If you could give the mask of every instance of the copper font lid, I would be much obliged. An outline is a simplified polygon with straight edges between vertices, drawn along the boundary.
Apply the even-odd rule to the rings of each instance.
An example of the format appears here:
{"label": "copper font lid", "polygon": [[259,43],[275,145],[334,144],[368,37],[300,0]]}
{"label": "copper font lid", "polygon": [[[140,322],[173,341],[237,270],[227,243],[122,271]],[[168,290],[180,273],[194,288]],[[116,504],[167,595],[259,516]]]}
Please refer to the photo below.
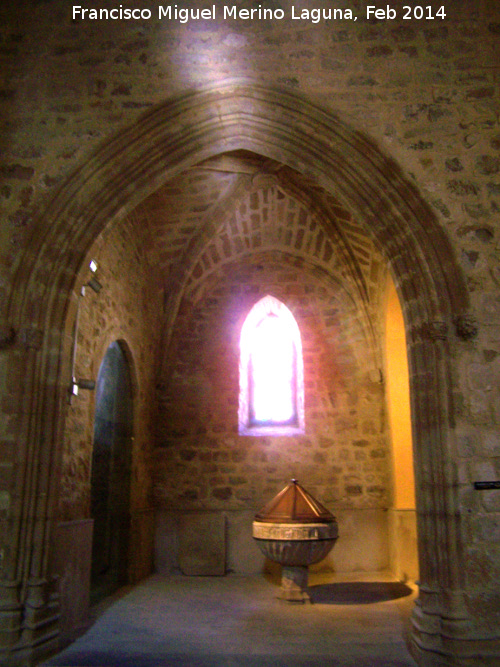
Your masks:
{"label": "copper font lid", "polygon": [[335,518],[323,505],[316,500],[299,484],[297,480],[293,479],[289,484],[255,515],[255,520],[270,523],[309,523],[334,522]]}

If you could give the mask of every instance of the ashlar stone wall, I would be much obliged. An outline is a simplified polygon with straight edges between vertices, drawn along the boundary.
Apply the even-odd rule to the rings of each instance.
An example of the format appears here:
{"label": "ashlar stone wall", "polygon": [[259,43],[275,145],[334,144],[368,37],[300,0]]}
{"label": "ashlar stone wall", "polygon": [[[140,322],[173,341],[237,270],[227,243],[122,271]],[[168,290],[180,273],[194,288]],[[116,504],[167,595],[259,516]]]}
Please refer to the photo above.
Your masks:
{"label": "ashlar stone wall", "polygon": [[[182,514],[194,510],[217,511],[229,516],[245,515],[247,532],[251,532],[250,517],[292,478],[297,478],[334,512],[344,509],[386,509],[390,503],[392,483],[383,386],[379,375],[370,371],[372,364],[369,347],[358,322],[350,320],[348,308],[339,294],[301,260],[291,261],[279,253],[268,251],[228,264],[212,273],[198,288],[191,300],[189,292],[183,299],[171,345],[170,364],[165,368],[159,402],[159,429],[154,478],[155,497],[159,510]],[[244,319],[254,304],[267,293],[277,297],[292,311],[301,332],[303,349],[305,397],[305,435],[242,436],[238,434],[239,358],[239,339]],[[240,552],[240,561],[228,565],[243,572],[248,563]],[[357,562],[374,563],[373,555],[368,553]],[[236,545],[227,545],[233,553]]]}
{"label": "ashlar stone wall", "polygon": [[[254,508],[270,499],[290,477],[297,477],[326,503],[341,507],[386,507],[390,499],[390,486],[383,392],[380,377],[365,371],[370,362],[366,344],[356,330],[352,333],[343,320],[343,305],[336,294],[299,262],[295,265],[270,253],[228,267],[210,280],[202,297],[194,303],[186,298],[183,302],[172,344],[175,351],[162,388],[156,472],[156,496],[163,506],[199,508]],[[267,293],[276,296],[291,310],[299,326],[303,346],[306,426],[305,435],[260,437],[238,435],[239,356],[239,338],[243,321],[254,304]]]}
{"label": "ashlar stone wall", "polygon": [[[470,311],[446,330],[439,321],[432,333],[450,358],[446,402],[451,418],[443,427],[451,431],[442,463],[450,486],[459,499],[452,509],[459,525],[458,538],[461,582],[469,618],[469,638],[492,638],[498,648],[498,579],[500,575],[500,510],[497,490],[478,492],[472,487],[475,481],[500,478],[499,438],[500,272],[498,249],[500,174],[499,80],[500,6],[496,0],[456,0],[447,4],[445,20],[367,19],[360,1],[341,3],[359,15],[359,19],[317,23],[290,19],[290,1],[282,0],[288,17],[280,22],[231,21],[215,20],[210,22],[73,20],[67,0],[7,2],[0,5],[0,64],[5,75],[0,91],[1,136],[0,197],[0,300],[1,466],[0,509],[3,565],[9,591],[23,562],[13,547],[24,479],[21,474],[32,454],[31,426],[42,421],[36,414],[38,385],[29,379],[38,376],[40,364],[60,352],[59,331],[46,331],[40,311],[47,307],[70,308],[67,292],[52,285],[61,250],[69,245],[78,257],[89,249],[63,231],[47,253],[28,294],[24,291],[32,258],[44,245],[43,211],[72,174],[86,164],[95,151],[143,120],[152,109],[206,86],[215,89],[230,79],[241,78],[273,90],[284,90],[317,107],[371,141],[378,152],[394,161],[385,178],[401,173],[412,181],[450,243],[465,281]],[[64,517],[75,517],[87,503],[67,456]],[[36,452],[35,464],[43,468],[53,460],[47,445]],[[136,183],[126,183],[129,210],[138,204]],[[35,551],[32,570],[41,574],[46,555]],[[116,307],[124,324],[130,316],[121,306],[122,294],[109,309]],[[379,250],[397,260],[390,237]],[[57,385],[53,362],[42,382]],[[39,532],[25,530],[27,549]],[[87,437],[74,433],[77,453]],[[157,7],[155,1],[137,0],[137,7]],[[86,415],[80,416],[83,432],[90,433]],[[367,223],[368,232],[380,222],[373,215]],[[46,420],[53,420],[59,430],[59,415],[49,414]],[[447,586],[442,572],[433,584]],[[104,350],[91,359],[94,371]],[[417,492],[425,502],[429,492],[424,487]],[[402,303],[406,315],[412,310],[413,303]],[[37,517],[47,516],[46,508],[37,508]],[[431,507],[431,517],[439,517],[439,507]],[[435,256],[439,262],[441,249],[436,241]],[[129,346],[135,359],[138,353],[134,342]],[[102,6],[115,6],[114,0],[103,0]],[[446,599],[436,613],[448,610]],[[165,253],[176,253],[166,242]],[[179,117],[179,137],[185,128]],[[82,217],[81,230],[90,223]],[[166,367],[175,368],[169,356]]]}
{"label": "ashlar stone wall", "polygon": [[[98,269],[95,275],[103,287],[97,294],[87,285],[84,297],[79,297],[81,286],[87,284],[92,274],[86,261],[75,281],[74,302],[80,301],[75,362],[75,378],[97,380],[99,368],[107,349],[112,342],[119,341],[129,364],[132,381],[133,403],[133,431],[130,510],[132,536],[130,549],[131,577],[135,581],[151,570],[151,544],[153,527],[151,478],[150,473],[152,452],[154,447],[156,406],[155,385],[159,342],[161,330],[157,322],[157,313],[161,311],[162,293],[150,264],[148,227],[143,221],[140,230],[134,229],[135,220],[130,218],[119,225],[112,225],[102,233],[88,253],[88,258],[97,261]],[[73,396],[66,408],[59,502],[59,520],[63,522],[76,521],[90,517],[90,482],[94,428],[95,392],[81,389],[77,396]],[[73,341],[73,329],[75,313],[74,308],[67,324],[68,337]]]}

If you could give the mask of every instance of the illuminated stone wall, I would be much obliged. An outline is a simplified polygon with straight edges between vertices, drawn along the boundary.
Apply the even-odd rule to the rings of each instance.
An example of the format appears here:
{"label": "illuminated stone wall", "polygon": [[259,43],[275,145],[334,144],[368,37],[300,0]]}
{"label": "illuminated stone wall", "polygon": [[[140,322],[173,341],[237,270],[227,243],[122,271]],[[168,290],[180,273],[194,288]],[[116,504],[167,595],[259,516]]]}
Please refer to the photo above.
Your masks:
{"label": "illuminated stone wall", "polygon": [[[24,625],[41,619],[18,592],[51,580],[51,529],[60,519],[75,520],[87,511],[92,399],[64,408],[77,284],[84,273],[89,252],[105,227],[115,230],[99,247],[107,292],[85,302],[81,332],[81,374],[94,373],[111,339],[124,338],[135,360],[139,406],[135,507],[143,507],[154,483],[160,528],[168,525],[167,507],[249,508],[292,473],[290,464],[263,439],[240,440],[235,431],[237,408],[237,331],[253,293],[237,303],[227,287],[255,289],[255,296],[274,291],[291,308],[306,336],[306,368],[315,390],[307,389],[305,439],[282,439],[303,464],[308,437],[318,466],[308,470],[320,497],[347,512],[381,512],[388,496],[386,440],[376,374],[366,373],[363,354],[370,348],[369,372],[384,365],[374,357],[381,340],[380,257],[386,257],[400,295],[410,343],[410,380],[419,459],[416,493],[421,518],[419,546],[424,567],[417,633],[417,643],[442,651],[434,620],[451,627],[445,646],[459,661],[467,644],[498,657],[498,604],[500,502],[497,490],[475,491],[474,481],[498,480],[500,473],[498,208],[500,193],[498,49],[500,32],[500,7],[494,0],[457,1],[445,6],[446,19],[367,18],[360,1],[337,3],[359,15],[358,20],[300,21],[290,17],[292,2],[283,0],[284,20],[212,20],[74,20],[67,0],[21,0],[0,5],[0,61],[5,76],[0,89],[2,164],[0,168],[0,435],[1,451],[0,522],[4,647],[18,646]],[[268,477],[243,469],[254,456],[267,456]],[[355,394],[347,379],[335,406],[331,395],[348,370],[358,379]],[[236,80],[250,82],[251,92],[232,100],[227,93]],[[342,533],[362,549],[362,534],[348,520]],[[218,333],[212,347],[203,336],[206,317]],[[213,408],[212,384],[229,403]],[[261,156],[253,160],[233,155],[242,147]],[[274,285],[269,271],[275,265],[284,282]],[[170,131],[155,145],[159,121]],[[157,3],[140,0],[135,5],[157,11]],[[262,264],[262,279],[244,273]],[[49,638],[58,614],[43,624]],[[160,411],[153,420],[156,378]],[[136,240],[146,225],[150,231],[146,244]],[[139,159],[141,144],[147,148],[152,162]],[[198,344],[204,368],[194,372]],[[168,467],[175,470],[181,489],[175,489]],[[137,166],[126,150],[133,138]],[[158,445],[150,467],[145,452]],[[207,107],[202,92],[208,88],[213,98]],[[242,552],[229,554],[231,564],[241,560]],[[372,481],[365,466],[378,464]],[[358,418],[350,424],[350,400]],[[246,535],[244,522],[232,531]],[[331,485],[319,472],[329,470]],[[277,261],[280,252],[292,262]]]}
{"label": "illuminated stone wall", "polygon": [[[257,509],[278,491],[290,478],[295,477],[330,507],[361,508],[385,508],[391,501],[390,454],[388,446],[382,378],[373,366],[369,343],[363,338],[361,322],[354,320],[345,296],[326,284],[302,261],[288,261],[282,254],[269,251],[255,254],[245,261],[230,263],[212,273],[195,300],[185,298],[182,302],[172,343],[170,364],[165,368],[160,400],[158,446],[155,469],[155,490],[160,507],[176,509]],[[276,296],[291,310],[300,328],[303,348],[305,397],[305,434],[290,436],[242,436],[238,434],[239,360],[239,339],[244,319],[255,303],[268,294]]]}
{"label": "illuminated stone wall", "polygon": [[[119,227],[112,226],[97,239],[87,256],[98,262],[97,277],[103,288],[97,294],[89,287],[85,287],[85,297],[79,297],[81,286],[86,284],[92,275],[86,262],[76,278],[72,309],[68,321],[67,339],[72,342],[76,304],[80,301],[74,377],[96,380],[104,356],[110,344],[118,340],[127,359],[132,381],[133,411],[131,418],[133,433],[131,473],[133,481],[129,509],[132,534],[130,577],[137,580],[151,571],[150,555],[152,534],[152,493],[150,471],[155,431],[155,375],[151,371],[156,365],[158,343],[161,331],[155,325],[154,312],[161,307],[161,294],[156,284],[151,282],[148,228],[144,224],[140,232],[131,240],[129,223]],[[61,463],[58,520],[65,522],[77,521],[90,516],[90,488],[95,409],[95,392],[82,389],[65,407],[65,429]],[[140,533],[140,522],[144,523],[144,533]],[[145,293],[149,296],[147,302],[142,298]]]}

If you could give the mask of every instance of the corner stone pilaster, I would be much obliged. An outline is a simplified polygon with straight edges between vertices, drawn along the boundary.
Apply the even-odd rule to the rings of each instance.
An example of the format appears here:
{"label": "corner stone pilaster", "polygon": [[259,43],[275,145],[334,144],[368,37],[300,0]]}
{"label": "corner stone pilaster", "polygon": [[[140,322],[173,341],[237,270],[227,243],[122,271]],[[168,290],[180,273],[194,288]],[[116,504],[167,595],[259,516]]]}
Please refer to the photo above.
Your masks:
{"label": "corner stone pilaster", "polygon": [[479,637],[466,610],[463,591],[438,592],[422,586],[412,614],[411,622],[412,626],[410,645],[410,651],[418,664],[424,667],[474,667],[479,664],[485,667],[497,667],[500,663],[500,640],[496,638],[487,638]]}
{"label": "corner stone pilaster", "polygon": [[19,641],[21,635],[22,617],[22,606],[19,600],[19,581],[0,581],[0,661]]}
{"label": "corner stone pilaster", "polygon": [[20,602],[19,597],[20,586],[18,582],[0,582],[0,589],[1,600],[0,607],[0,664],[9,667],[24,667],[35,664],[58,650],[59,632],[59,602],[55,584],[42,579],[28,581],[27,585],[24,604]]}

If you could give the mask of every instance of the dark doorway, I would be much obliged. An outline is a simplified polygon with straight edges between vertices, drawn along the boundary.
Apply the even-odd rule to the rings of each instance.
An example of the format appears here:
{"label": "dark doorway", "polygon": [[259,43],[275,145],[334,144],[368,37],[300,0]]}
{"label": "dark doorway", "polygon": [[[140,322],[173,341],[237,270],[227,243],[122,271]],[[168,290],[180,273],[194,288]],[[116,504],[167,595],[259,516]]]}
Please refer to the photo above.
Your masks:
{"label": "dark doorway", "polygon": [[127,581],[129,532],[130,526],[130,486],[131,446],[133,430],[133,408],[131,379],[128,361],[119,343],[114,341],[107,350],[98,373],[96,397],[93,452],[91,478],[91,515],[94,521],[92,557],[91,604],[111,594]]}

